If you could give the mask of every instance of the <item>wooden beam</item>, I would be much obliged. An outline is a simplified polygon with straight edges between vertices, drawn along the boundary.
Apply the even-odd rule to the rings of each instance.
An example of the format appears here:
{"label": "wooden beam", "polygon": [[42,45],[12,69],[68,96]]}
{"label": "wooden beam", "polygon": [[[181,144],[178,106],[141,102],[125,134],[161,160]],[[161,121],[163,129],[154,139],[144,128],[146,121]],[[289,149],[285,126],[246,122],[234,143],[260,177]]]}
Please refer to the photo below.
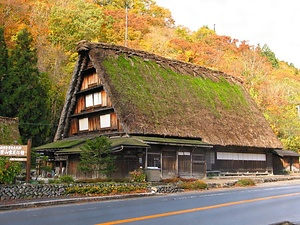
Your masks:
{"label": "wooden beam", "polygon": [[26,178],[25,182],[28,183],[30,182],[31,166],[31,140],[29,139],[27,143],[27,154],[26,169]]}

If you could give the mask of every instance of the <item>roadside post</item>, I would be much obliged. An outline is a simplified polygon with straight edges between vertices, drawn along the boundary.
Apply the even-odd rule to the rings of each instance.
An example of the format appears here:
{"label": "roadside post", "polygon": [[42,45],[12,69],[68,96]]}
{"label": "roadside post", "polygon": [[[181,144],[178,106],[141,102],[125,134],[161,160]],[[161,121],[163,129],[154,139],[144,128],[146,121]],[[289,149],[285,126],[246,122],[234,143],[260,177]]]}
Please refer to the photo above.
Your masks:
{"label": "roadside post", "polygon": [[27,143],[27,155],[26,170],[26,178],[25,182],[28,183],[30,182],[31,168],[31,139],[29,139]]}

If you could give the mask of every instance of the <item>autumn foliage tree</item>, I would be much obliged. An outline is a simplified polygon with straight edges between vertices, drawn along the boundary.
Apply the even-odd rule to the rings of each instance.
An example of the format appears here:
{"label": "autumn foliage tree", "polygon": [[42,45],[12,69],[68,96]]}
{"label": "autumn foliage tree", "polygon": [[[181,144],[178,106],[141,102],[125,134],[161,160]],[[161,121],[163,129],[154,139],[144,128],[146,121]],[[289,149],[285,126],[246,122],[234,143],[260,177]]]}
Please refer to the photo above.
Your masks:
{"label": "autumn foliage tree", "polygon": [[[276,54],[266,45],[251,45],[246,41],[223,35],[218,35],[216,31],[203,24],[199,24],[199,30],[192,31],[182,26],[176,26],[169,10],[159,6],[154,0],[34,0],[16,0],[12,1],[0,1],[0,22],[4,28],[4,37],[8,49],[12,49],[15,44],[12,37],[23,28],[27,27],[33,38],[32,46],[37,47],[38,64],[38,72],[49,75],[48,84],[51,93],[46,96],[46,102],[51,105],[50,112],[51,123],[55,124],[59,116],[67,89],[77,57],[74,47],[80,39],[125,45],[125,33],[127,29],[127,46],[161,55],[169,58],[176,59],[221,71],[239,78],[258,105],[273,129],[283,143],[285,148],[297,151],[300,147],[299,139],[300,135],[300,126],[295,107],[300,102],[299,85],[300,81],[299,70],[290,62],[285,62],[276,58]],[[1,45],[0,52],[6,47]],[[4,60],[5,49],[1,56]],[[1,71],[0,78],[5,74]],[[0,70],[4,68],[1,63]]]}

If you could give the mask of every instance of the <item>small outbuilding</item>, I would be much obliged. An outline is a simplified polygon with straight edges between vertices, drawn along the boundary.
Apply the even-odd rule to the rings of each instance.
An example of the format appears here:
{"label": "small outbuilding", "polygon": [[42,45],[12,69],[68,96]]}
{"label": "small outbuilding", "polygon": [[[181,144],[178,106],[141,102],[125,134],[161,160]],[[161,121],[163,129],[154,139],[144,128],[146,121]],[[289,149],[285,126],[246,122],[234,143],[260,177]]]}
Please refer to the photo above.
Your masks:
{"label": "small outbuilding", "polygon": [[288,150],[274,150],[273,163],[274,174],[283,174],[291,172],[293,173],[297,173],[300,171],[299,160],[300,154],[294,151]]}

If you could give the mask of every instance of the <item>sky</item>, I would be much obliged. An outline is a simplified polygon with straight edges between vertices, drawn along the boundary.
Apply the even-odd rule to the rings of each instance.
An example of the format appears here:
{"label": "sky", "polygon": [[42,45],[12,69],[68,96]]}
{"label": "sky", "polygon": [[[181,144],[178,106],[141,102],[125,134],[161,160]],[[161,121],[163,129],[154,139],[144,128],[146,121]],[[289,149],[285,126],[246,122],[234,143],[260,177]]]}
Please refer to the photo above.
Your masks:
{"label": "sky", "polygon": [[207,26],[211,29],[214,29],[218,35],[222,35],[229,36],[240,41],[247,40],[249,44],[254,45],[260,44],[261,48],[265,43],[274,52],[277,58],[281,61],[285,61],[289,63],[293,63],[295,67],[300,68],[300,0],[155,0],[158,5],[170,10],[175,21],[176,25],[181,25],[186,27],[193,31],[197,30],[203,26]]}

